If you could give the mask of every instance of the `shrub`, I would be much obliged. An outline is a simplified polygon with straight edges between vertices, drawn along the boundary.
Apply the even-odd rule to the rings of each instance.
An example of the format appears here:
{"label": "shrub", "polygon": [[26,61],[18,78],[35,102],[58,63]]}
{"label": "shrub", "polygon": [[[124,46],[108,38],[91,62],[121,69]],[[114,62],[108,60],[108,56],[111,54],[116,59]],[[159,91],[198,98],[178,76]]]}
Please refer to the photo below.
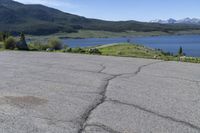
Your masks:
{"label": "shrub", "polygon": [[3,42],[0,42],[0,48],[4,48]]}
{"label": "shrub", "polygon": [[0,32],[0,41],[5,41],[7,38],[8,40],[8,38],[10,35],[10,33],[4,32]]}
{"label": "shrub", "polygon": [[122,52],[121,51],[117,51],[117,55],[122,55]]}
{"label": "shrub", "polygon": [[88,53],[91,54],[99,54],[100,56],[101,52],[99,51],[100,50],[95,48],[93,49],[89,49]]}
{"label": "shrub", "polygon": [[75,53],[86,53],[86,51],[84,49],[80,48],[76,48],[72,49],[72,52]]}
{"label": "shrub", "polygon": [[30,50],[35,51],[44,51],[48,49],[50,47],[46,44],[42,44],[41,42],[37,41],[30,43],[28,46]]}
{"label": "shrub", "polygon": [[68,52],[68,45],[64,45],[62,50],[60,51],[64,53]]}
{"label": "shrub", "polygon": [[4,48],[7,49],[14,50],[16,47],[16,42],[15,38],[11,37],[7,37],[9,38],[5,40],[4,44]]}
{"label": "shrub", "polygon": [[53,52],[55,50],[51,48],[47,48],[46,51],[47,52]]}
{"label": "shrub", "polygon": [[72,48],[69,48],[68,47],[67,52],[72,52]]}
{"label": "shrub", "polygon": [[60,50],[64,47],[63,46],[61,42],[58,38],[50,38],[48,41],[49,48],[51,48],[55,50]]}

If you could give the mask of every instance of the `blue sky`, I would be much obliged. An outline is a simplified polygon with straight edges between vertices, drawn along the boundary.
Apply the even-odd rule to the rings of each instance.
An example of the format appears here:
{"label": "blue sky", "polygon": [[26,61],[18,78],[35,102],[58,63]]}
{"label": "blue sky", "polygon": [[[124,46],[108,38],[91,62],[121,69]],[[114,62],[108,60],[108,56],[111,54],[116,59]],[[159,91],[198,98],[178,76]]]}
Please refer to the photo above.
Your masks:
{"label": "blue sky", "polygon": [[108,20],[130,20],[147,21],[157,19],[166,19],[171,18],[180,19],[188,17],[194,18],[200,18],[200,0],[15,0],[17,1],[28,4],[39,4],[37,3],[43,4],[47,6],[56,8],[63,11],[83,16],[91,18],[96,18]]}

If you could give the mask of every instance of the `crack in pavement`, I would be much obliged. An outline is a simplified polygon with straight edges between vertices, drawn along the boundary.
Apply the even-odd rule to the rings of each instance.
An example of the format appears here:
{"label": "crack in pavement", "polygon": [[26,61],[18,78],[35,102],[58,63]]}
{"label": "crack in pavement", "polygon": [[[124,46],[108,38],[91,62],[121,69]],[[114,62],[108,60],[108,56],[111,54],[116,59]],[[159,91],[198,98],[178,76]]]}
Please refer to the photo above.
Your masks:
{"label": "crack in pavement", "polygon": [[105,125],[96,123],[91,123],[93,124],[87,124],[87,127],[97,127],[103,129],[103,130],[108,132],[111,133],[122,133],[120,132],[115,130]]}
{"label": "crack in pavement", "polygon": [[[87,127],[87,122],[91,114],[95,109],[106,101],[106,95],[107,89],[110,83],[110,81],[118,77],[129,74],[132,74],[136,76],[137,75],[141,72],[142,68],[155,64],[162,62],[164,61],[158,61],[150,63],[137,67],[139,68],[133,73],[126,73],[114,75],[105,73],[108,75],[112,76],[111,77],[105,80],[105,84],[101,86],[102,90],[99,94],[100,96],[101,94],[101,98],[95,100],[95,103],[88,108],[83,114],[81,117],[81,120],[79,121],[80,125],[80,129],[79,129],[78,133],[82,133],[84,132],[86,127]],[[105,74],[103,71],[106,69],[106,65],[105,67],[102,63],[102,69],[97,72],[97,73],[101,73]]]}
{"label": "crack in pavement", "polygon": [[200,127],[197,126],[189,122],[188,122],[174,118],[169,116],[163,115],[157,112],[155,112],[144,107],[139,106],[139,105],[129,103],[121,102],[123,101],[109,99],[109,100],[106,101],[108,102],[112,102],[116,104],[120,104],[133,107],[137,109],[141,110],[145,112],[147,112],[156,116],[172,121],[186,126],[197,130],[200,131]]}
{"label": "crack in pavement", "polygon": [[86,110],[81,117],[82,121],[80,122],[81,124],[80,123],[80,128],[78,132],[79,133],[81,133],[85,130],[86,126],[87,125],[85,125],[88,119],[92,112],[93,111],[99,106],[103,103],[104,103],[104,102],[106,98],[106,94],[107,88],[109,84],[109,82],[113,79],[117,77],[117,74],[116,76],[112,76],[105,81],[106,82],[103,86],[102,88],[103,88],[101,92],[98,94],[101,95],[101,98],[100,98],[94,101],[98,101],[93,104],[95,105],[91,105],[89,108],[89,109]]}
{"label": "crack in pavement", "polygon": [[103,72],[106,68],[107,67],[102,64],[99,65],[102,67],[98,72],[99,73],[103,73]]}
{"label": "crack in pavement", "polygon": [[[125,77],[122,78],[128,78],[129,77],[135,76],[138,75],[144,67],[150,66],[150,65],[154,65],[155,64],[161,63],[165,61],[156,61],[156,62],[149,63],[141,66],[142,66],[138,67],[137,71],[133,73],[123,73],[123,74],[121,74],[121,76],[125,76]],[[127,76],[125,76],[126,74]],[[128,76],[129,75],[129,76]]]}

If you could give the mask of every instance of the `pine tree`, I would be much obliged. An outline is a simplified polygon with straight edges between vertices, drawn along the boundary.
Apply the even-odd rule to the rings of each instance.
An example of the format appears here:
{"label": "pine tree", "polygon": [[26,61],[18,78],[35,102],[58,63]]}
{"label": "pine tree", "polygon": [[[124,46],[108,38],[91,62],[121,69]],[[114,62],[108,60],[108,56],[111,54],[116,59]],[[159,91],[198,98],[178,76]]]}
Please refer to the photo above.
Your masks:
{"label": "pine tree", "polygon": [[28,45],[27,45],[24,33],[21,33],[20,38],[20,40],[17,44],[17,48],[20,50],[28,50]]}
{"label": "pine tree", "polygon": [[25,37],[24,33],[21,33],[20,36],[20,41],[25,41]]}
{"label": "pine tree", "polygon": [[180,47],[178,53],[180,56],[183,55],[183,49],[184,48]]}
{"label": "pine tree", "polygon": [[5,41],[8,37],[5,32],[4,34],[3,32],[3,41]]}

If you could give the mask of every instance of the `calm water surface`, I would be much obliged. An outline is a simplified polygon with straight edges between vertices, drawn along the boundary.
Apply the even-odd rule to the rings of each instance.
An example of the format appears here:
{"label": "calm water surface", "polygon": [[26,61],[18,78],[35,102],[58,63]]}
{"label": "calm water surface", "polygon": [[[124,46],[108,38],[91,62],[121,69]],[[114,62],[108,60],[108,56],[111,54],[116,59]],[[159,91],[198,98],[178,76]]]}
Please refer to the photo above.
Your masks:
{"label": "calm water surface", "polygon": [[98,38],[80,39],[63,39],[63,42],[71,47],[81,47],[94,46],[106,44],[117,43],[123,42],[127,42],[127,41],[129,38],[132,43],[140,44],[148,47],[153,48],[161,49],[167,52],[170,52],[176,54],[180,46],[182,46],[185,54],[189,56],[193,56],[200,57],[200,35],[185,35],[177,36],[179,35],[175,35],[173,36],[161,36],[147,37],[143,37],[125,38]]}

